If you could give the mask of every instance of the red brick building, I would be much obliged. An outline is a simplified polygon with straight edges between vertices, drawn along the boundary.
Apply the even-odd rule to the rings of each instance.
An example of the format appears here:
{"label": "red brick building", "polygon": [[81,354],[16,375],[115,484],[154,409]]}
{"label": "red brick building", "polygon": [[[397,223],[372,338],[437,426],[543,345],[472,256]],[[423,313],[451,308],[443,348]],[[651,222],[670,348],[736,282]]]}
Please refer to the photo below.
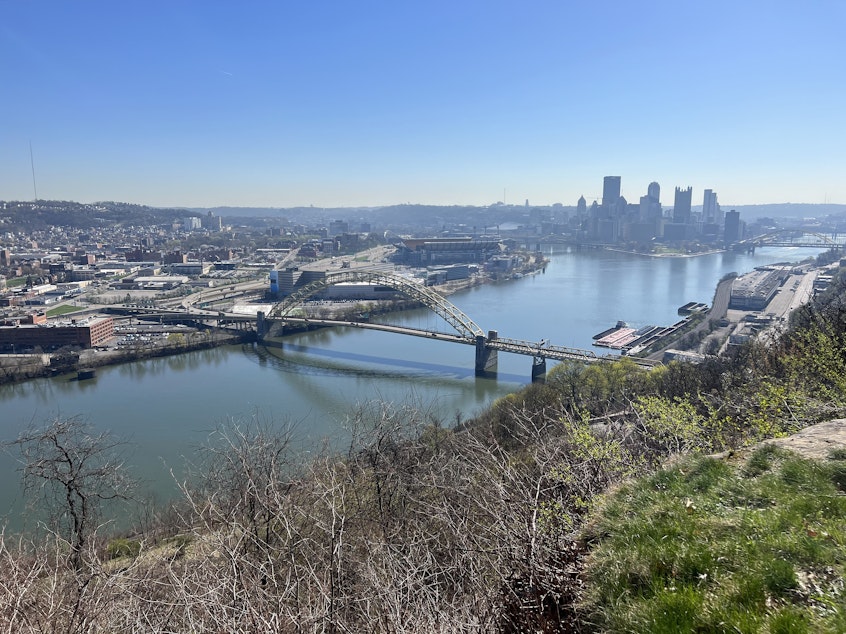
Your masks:
{"label": "red brick building", "polygon": [[68,346],[86,349],[99,345],[114,336],[114,323],[111,317],[105,317],[67,322],[29,325],[7,326],[0,327],[0,349],[6,350],[11,349],[16,350],[39,347],[45,350]]}

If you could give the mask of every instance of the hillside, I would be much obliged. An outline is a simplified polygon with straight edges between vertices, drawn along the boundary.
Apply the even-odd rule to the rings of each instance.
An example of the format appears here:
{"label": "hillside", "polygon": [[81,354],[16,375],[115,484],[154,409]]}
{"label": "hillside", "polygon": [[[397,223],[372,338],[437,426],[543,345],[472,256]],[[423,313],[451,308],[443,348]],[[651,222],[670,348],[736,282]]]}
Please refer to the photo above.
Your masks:
{"label": "hillside", "polygon": [[838,216],[842,218],[846,213],[846,204],[819,204],[797,203],[776,203],[774,204],[740,205],[722,205],[724,210],[732,209],[740,212],[742,218],[749,220],[765,217],[783,220],[788,219],[798,219],[813,218],[819,220],[832,216]]}
{"label": "hillside", "polygon": [[52,227],[71,227],[80,229],[121,226],[148,226],[180,221],[187,216],[200,214],[177,209],[163,209],[118,202],[102,202],[87,204],[68,201],[48,201],[40,200],[33,202],[22,202],[18,201],[4,202],[0,201],[0,230],[26,233],[48,230]]}

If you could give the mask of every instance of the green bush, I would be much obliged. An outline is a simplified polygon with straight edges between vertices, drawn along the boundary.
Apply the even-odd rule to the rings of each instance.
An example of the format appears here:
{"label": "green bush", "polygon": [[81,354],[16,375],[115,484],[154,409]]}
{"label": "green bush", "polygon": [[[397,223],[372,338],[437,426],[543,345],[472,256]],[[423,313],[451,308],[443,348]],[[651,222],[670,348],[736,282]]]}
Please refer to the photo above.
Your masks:
{"label": "green bush", "polygon": [[128,557],[135,557],[140,553],[141,545],[140,541],[123,538],[118,538],[110,541],[107,546],[107,554],[110,559],[116,559]]}

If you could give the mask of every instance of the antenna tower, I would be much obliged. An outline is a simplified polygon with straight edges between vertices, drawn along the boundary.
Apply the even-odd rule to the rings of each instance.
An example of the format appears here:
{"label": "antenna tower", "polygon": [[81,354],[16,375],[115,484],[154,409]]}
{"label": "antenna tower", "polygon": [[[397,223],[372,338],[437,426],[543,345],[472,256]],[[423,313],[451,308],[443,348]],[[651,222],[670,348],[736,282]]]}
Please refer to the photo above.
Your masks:
{"label": "antenna tower", "polygon": [[38,200],[36,184],[34,162],[32,144],[30,140],[29,147],[30,145],[30,150],[31,166],[33,183],[34,195],[34,200],[36,201]]}

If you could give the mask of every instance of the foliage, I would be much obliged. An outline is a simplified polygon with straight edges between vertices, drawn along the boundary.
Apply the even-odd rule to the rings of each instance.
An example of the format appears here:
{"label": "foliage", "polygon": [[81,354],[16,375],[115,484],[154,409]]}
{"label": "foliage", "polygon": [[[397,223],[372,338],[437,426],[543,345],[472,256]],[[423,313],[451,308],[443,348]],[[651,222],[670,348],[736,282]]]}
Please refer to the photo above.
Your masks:
{"label": "foliage", "polygon": [[141,552],[141,542],[137,540],[132,540],[125,538],[116,538],[109,541],[106,550],[109,559],[114,559],[128,557],[135,557]]}
{"label": "foliage", "polygon": [[672,400],[657,396],[643,396],[636,399],[634,406],[638,422],[637,431],[642,435],[644,444],[650,445],[661,454],[669,454],[688,453],[703,444],[704,418],[696,410],[695,406],[690,402],[677,397]]}

